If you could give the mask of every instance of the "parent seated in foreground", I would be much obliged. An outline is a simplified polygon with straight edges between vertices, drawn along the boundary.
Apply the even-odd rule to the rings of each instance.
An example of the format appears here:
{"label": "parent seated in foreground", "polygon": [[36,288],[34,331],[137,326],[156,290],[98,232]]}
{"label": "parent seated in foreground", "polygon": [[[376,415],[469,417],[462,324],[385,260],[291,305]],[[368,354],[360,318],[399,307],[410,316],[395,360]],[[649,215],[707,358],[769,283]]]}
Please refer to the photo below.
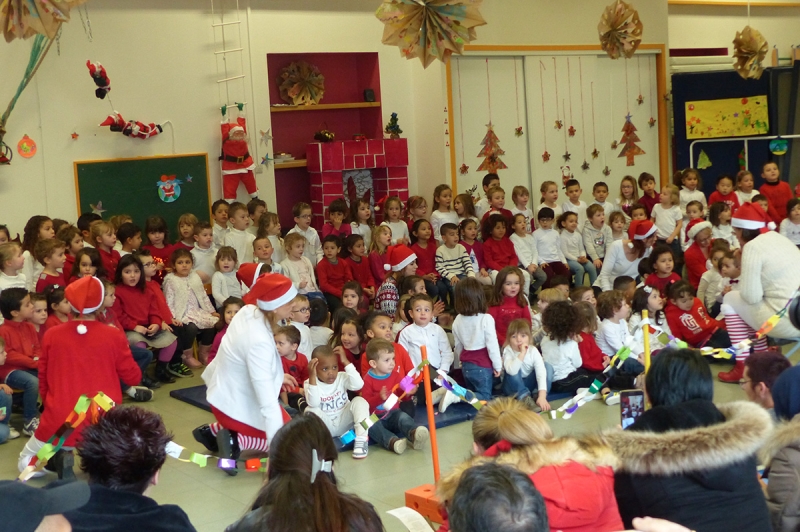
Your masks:
{"label": "parent seated in foreground", "polygon": [[713,382],[709,367],[698,351],[689,349],[664,349],[654,359],[646,378],[646,392],[652,407],[626,430],[607,431],[597,437],[601,442],[610,446],[621,462],[615,473],[615,495],[626,528],[631,528],[633,518],[648,516],[666,519],[695,530],[706,532],[761,532],[770,529],[767,506],[757,478],[755,454],[768,438],[772,428],[771,416],[757,404],[741,401],[715,406],[713,402]]}

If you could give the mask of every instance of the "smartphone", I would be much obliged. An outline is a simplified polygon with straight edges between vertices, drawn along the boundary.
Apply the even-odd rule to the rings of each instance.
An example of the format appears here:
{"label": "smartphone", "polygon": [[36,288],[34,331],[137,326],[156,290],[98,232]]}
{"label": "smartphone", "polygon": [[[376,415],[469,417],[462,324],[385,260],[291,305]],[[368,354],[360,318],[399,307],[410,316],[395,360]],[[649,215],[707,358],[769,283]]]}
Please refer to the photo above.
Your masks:
{"label": "smartphone", "polygon": [[644,394],[643,390],[625,390],[620,393],[620,405],[621,425],[624,430],[631,425],[643,414],[645,409]]}

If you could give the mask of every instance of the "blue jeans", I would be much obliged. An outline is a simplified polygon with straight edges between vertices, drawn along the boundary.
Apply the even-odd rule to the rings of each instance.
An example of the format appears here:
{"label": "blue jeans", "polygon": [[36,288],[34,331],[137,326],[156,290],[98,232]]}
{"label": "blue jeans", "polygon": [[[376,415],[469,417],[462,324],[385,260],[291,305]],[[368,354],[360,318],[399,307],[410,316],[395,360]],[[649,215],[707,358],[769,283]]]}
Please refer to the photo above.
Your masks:
{"label": "blue jeans", "polygon": [[398,408],[390,412],[387,417],[381,420],[370,427],[368,434],[375,442],[387,450],[391,450],[390,443],[393,438],[406,438],[410,439],[411,432],[417,428],[417,425],[411,417]]}
{"label": "blue jeans", "polygon": [[629,358],[625,360],[620,368],[620,373],[626,375],[632,375],[637,376],[644,372],[644,367],[642,363],[637,360],[632,358]]}
{"label": "blue jeans", "polygon": [[448,280],[442,279],[441,277],[434,282],[426,279],[424,280],[426,291],[430,297],[435,299],[436,297],[447,305],[448,296],[450,291],[450,284]]}
{"label": "blue jeans", "polygon": [[[503,383],[503,394],[510,397],[515,397],[520,400],[538,391],[536,371],[532,371],[527,377],[522,377],[520,372],[513,375],[505,373]],[[553,378],[554,370],[551,364],[545,362],[546,378],[546,384],[547,388],[546,393],[549,393]]]}
{"label": "blue jeans", "polygon": [[578,261],[567,260],[569,267],[574,277],[574,283],[575,287],[584,285],[584,275],[589,274],[589,286],[591,286],[595,281],[597,277],[597,270],[591,260],[581,265]]}
{"label": "blue jeans", "polygon": [[484,367],[468,362],[462,362],[462,374],[470,390],[474,392],[475,396],[480,400],[488,401],[491,400],[493,379],[493,369]]}
{"label": "blue jeans", "polygon": [[38,416],[38,408],[37,404],[39,393],[39,378],[34,374],[36,370],[13,370],[7,377],[5,383],[12,388],[18,390],[23,390],[23,415],[26,423]]}
{"label": "blue jeans", "polygon": [[0,409],[5,409],[5,415],[4,419],[0,420],[0,443],[5,443],[8,439],[10,433],[9,424],[9,420],[11,416],[12,402],[12,395],[0,391]]}
{"label": "blue jeans", "polygon": [[[135,346],[131,346],[130,348],[135,362],[142,372],[142,379],[146,374],[147,368],[153,359],[153,355],[151,351],[145,348]],[[121,388],[124,391],[130,387],[121,381],[120,380]]]}
{"label": "blue jeans", "polygon": [[540,267],[531,275],[530,296],[533,296],[538,289],[547,281],[547,275],[545,271]]}

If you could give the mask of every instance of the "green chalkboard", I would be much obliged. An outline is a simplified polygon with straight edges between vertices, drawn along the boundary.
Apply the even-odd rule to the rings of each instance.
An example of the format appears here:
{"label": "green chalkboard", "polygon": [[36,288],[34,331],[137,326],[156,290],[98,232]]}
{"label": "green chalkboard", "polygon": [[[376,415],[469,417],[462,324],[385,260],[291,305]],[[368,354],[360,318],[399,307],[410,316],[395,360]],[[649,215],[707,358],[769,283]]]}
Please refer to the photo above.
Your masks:
{"label": "green chalkboard", "polygon": [[[186,213],[193,213],[201,220],[210,220],[210,190],[208,170],[208,157],[206,153],[160,156],[110,160],[74,161],[74,169],[78,214],[91,211],[101,203],[104,211],[101,216],[105,219],[118,214],[128,214],[143,230],[146,218],[152,215],[160,215],[165,218],[169,231],[169,239],[172,243],[178,238],[177,223],[180,216]],[[175,186],[171,191],[169,185]]]}

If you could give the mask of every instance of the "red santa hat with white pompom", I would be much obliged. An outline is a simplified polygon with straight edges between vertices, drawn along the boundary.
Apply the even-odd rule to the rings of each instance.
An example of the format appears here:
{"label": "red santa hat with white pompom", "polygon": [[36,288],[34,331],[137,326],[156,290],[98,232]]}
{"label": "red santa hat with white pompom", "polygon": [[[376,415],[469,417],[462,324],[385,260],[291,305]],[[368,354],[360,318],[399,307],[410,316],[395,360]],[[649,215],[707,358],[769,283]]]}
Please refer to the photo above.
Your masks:
{"label": "red santa hat with white pompom", "polygon": [[[102,306],[105,295],[103,284],[100,280],[95,277],[82,277],[65,288],[65,297],[69,303],[73,311],[79,314],[89,314],[94,312]],[[79,334],[86,334],[87,330],[85,325],[79,324],[77,328]]]}
{"label": "red santa hat with white pompom", "polygon": [[273,273],[266,273],[257,278],[253,288],[242,298],[246,304],[253,304],[266,311],[273,311],[286,304],[292,301],[298,294],[297,290],[289,279],[281,274]]}
{"label": "red santa hat with white pompom", "polygon": [[384,265],[384,270],[396,272],[400,271],[417,259],[416,255],[408,246],[402,245],[388,246],[386,253],[387,261]]}
{"label": "red santa hat with white pompom", "polygon": [[759,230],[762,234],[776,229],[776,224],[772,221],[768,215],[759,204],[748,202],[738,208],[731,221],[731,225],[735,228],[753,230]]}

